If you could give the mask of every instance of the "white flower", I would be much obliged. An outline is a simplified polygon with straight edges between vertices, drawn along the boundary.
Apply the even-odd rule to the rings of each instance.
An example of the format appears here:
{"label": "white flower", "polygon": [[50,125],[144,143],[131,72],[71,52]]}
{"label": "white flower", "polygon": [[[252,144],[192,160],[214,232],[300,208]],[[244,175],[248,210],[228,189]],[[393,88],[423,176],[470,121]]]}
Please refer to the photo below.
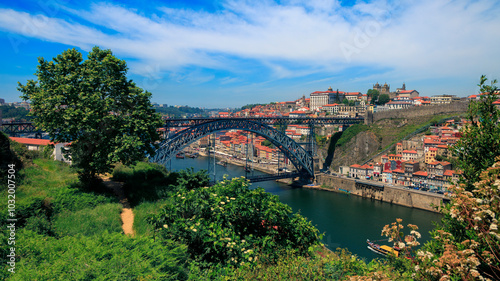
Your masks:
{"label": "white flower", "polygon": [[169,227],[167,226],[169,225],[165,224],[162,226],[166,229]]}
{"label": "white flower", "polygon": [[498,230],[498,226],[495,224],[491,224],[489,229],[492,230]]}
{"label": "white flower", "polygon": [[195,232],[197,232],[197,229],[191,229]]}
{"label": "white flower", "polygon": [[219,203],[223,205],[226,203],[222,201]]}

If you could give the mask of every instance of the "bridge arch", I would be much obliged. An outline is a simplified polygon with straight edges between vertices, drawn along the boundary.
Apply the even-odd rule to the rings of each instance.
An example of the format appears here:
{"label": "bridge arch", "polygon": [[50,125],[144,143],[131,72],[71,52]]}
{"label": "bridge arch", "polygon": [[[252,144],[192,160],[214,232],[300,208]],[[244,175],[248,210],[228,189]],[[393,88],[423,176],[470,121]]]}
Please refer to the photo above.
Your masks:
{"label": "bridge arch", "polygon": [[281,132],[268,125],[258,122],[250,120],[243,120],[233,119],[219,120],[194,125],[178,132],[161,143],[154,156],[150,157],[150,161],[162,164],[166,164],[169,159],[179,151],[191,143],[201,138],[214,132],[238,129],[255,133],[265,138],[282,151],[285,155],[293,164],[297,170],[312,177],[314,176],[313,160],[312,156],[301,146],[292,139]]}

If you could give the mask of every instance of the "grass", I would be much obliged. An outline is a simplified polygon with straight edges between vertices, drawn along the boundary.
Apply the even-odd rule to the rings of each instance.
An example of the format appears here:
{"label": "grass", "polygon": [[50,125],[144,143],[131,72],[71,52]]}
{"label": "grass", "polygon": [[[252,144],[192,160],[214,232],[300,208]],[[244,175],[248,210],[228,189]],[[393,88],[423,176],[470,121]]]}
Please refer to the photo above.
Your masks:
{"label": "grass", "polygon": [[157,214],[161,208],[161,206],[165,204],[168,200],[161,200],[154,202],[143,202],[135,207],[133,211],[134,211],[134,228],[136,235],[141,236],[145,236],[154,237],[154,231],[153,226],[148,223],[147,220],[148,217],[153,214]]}
{"label": "grass", "polygon": [[94,208],[81,209],[81,210],[74,212],[69,210],[65,210],[56,216],[53,223],[54,227],[54,231],[58,237],[67,236],[74,236],[78,235],[89,236],[94,236],[101,235],[106,232],[113,233],[122,233],[120,214],[122,207],[120,203],[108,203],[106,204],[101,204]]}

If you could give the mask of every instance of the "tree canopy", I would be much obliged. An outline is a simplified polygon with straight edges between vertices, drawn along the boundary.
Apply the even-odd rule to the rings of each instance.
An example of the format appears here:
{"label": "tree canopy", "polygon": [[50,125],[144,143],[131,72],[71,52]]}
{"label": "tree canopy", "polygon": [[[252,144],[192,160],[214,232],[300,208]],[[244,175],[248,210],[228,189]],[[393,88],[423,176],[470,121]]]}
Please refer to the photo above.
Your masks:
{"label": "tree canopy", "polygon": [[378,98],[378,100],[377,104],[382,105],[383,105],[389,102],[390,100],[390,98],[388,94],[380,94]]}
{"label": "tree canopy", "polygon": [[462,136],[454,147],[453,153],[457,157],[460,170],[462,170],[462,176],[469,190],[473,190],[473,184],[479,180],[480,173],[495,163],[495,158],[500,155],[500,127],[498,123],[500,119],[500,112],[493,103],[500,98],[500,96],[496,93],[498,89],[496,85],[497,81],[493,80],[490,85],[486,84],[487,78],[483,75],[480,80],[479,86],[481,95],[480,100],[470,102],[467,113],[468,124],[461,130]]}
{"label": "tree canopy", "polygon": [[157,129],[161,124],[161,119],[152,108],[150,101],[151,94],[138,87],[126,77],[127,69],[126,62],[115,57],[110,50],[102,50],[95,46],[88,55],[87,60],[83,60],[81,53],[74,49],[67,50],[50,61],[40,58],[36,73],[37,80],[28,80],[25,85],[18,83],[22,99],[31,101],[33,120],[36,126],[49,133],[51,140],[57,142],[71,142],[71,157],[73,164],[79,171],[80,179],[88,182],[96,179],[98,174],[110,172],[115,162],[131,164],[154,152],[154,142],[159,139]]}
{"label": "tree canopy", "polygon": [[367,92],[367,96],[371,98],[371,100],[370,104],[376,104],[376,103],[378,100],[380,94],[378,90],[373,89],[369,89]]}

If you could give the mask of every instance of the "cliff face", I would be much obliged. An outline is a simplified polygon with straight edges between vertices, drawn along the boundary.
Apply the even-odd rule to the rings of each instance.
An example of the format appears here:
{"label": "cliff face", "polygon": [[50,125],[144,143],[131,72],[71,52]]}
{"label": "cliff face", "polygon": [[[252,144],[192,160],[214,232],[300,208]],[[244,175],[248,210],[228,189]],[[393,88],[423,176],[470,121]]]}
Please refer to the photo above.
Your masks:
{"label": "cliff face", "polygon": [[347,166],[358,163],[362,163],[365,159],[369,158],[376,151],[381,148],[381,143],[380,145],[379,139],[376,134],[370,131],[366,131],[358,134],[354,137],[350,139],[348,143],[341,147],[336,147],[332,163],[330,167],[336,171],[341,166]]}

